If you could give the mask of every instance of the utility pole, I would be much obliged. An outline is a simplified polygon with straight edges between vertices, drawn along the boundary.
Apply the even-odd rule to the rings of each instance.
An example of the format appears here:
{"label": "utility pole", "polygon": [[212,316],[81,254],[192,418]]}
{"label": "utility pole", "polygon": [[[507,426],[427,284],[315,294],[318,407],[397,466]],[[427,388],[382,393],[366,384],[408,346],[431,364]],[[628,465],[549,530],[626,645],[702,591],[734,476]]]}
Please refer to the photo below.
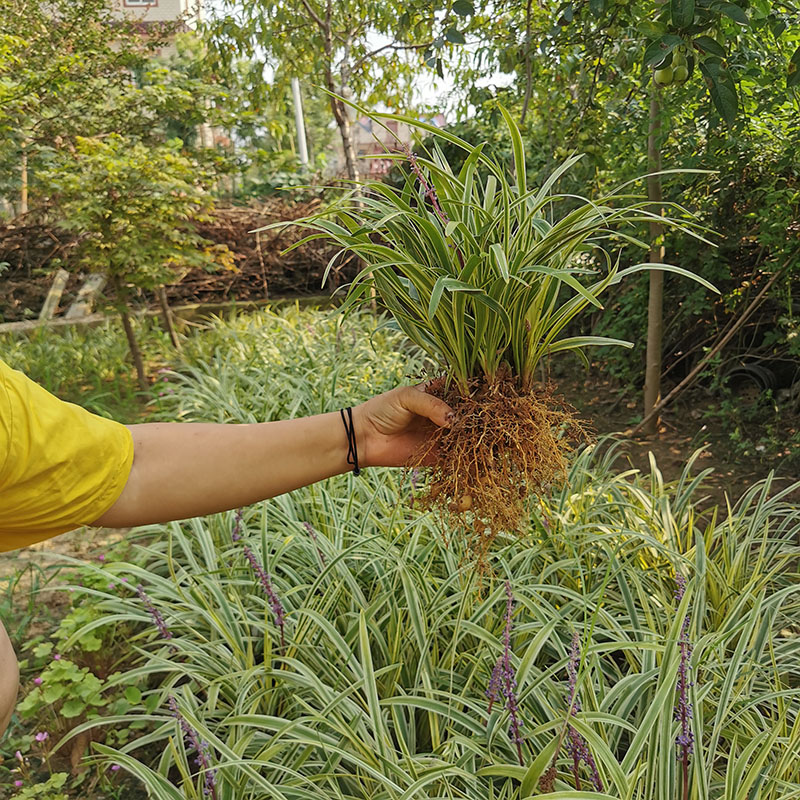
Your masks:
{"label": "utility pole", "polygon": [[298,77],[293,77],[291,81],[294,102],[295,118],[297,133],[299,157],[303,168],[307,168],[309,162],[303,115],[302,102]]}

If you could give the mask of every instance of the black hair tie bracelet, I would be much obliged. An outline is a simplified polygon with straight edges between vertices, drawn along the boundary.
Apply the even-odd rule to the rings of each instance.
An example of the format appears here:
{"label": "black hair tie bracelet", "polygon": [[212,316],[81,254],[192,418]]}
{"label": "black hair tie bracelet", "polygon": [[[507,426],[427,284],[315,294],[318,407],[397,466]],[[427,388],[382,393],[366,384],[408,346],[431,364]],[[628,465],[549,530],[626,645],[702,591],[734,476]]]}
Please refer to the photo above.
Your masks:
{"label": "black hair tie bracelet", "polygon": [[360,474],[358,459],[357,447],[351,406],[344,409],[340,409],[340,414],[347,434],[348,444],[347,463],[353,467],[353,474],[357,476]]}

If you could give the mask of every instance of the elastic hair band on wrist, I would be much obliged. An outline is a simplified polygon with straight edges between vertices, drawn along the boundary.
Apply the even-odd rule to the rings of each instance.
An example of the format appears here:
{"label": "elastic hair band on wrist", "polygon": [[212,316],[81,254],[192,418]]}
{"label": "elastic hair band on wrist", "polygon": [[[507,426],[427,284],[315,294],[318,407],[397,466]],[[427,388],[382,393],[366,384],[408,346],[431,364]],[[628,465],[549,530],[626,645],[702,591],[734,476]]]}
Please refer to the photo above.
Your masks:
{"label": "elastic hair band on wrist", "polygon": [[353,474],[357,476],[360,474],[358,459],[357,447],[351,406],[344,409],[340,409],[340,414],[346,431],[348,442],[347,464],[353,466]]}

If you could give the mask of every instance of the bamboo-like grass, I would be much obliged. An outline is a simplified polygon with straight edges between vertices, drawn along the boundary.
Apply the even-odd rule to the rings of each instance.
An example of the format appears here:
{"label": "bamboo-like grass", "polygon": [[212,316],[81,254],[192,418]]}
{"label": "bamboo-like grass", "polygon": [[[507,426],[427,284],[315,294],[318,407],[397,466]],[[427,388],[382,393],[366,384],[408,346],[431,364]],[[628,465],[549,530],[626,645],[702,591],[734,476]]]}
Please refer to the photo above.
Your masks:
{"label": "bamboo-like grass", "polygon": [[511,115],[501,107],[514,158],[508,166],[487,155],[484,143],[470,143],[445,130],[401,115],[370,114],[376,123],[399,122],[461,150],[465,160],[455,170],[436,143],[428,154],[388,153],[386,158],[408,162],[407,178],[401,188],[369,179],[314,216],[288,223],[310,231],[295,247],[320,238],[333,241],[340,248],[327,269],[341,256],[358,256],[365,266],[352,283],[342,309],[345,313],[377,297],[398,328],[433,361],[436,377],[429,389],[450,403],[456,418],[450,429],[435,432],[426,448],[415,454],[412,466],[430,465],[432,491],[424,501],[441,511],[449,527],[459,528],[467,538],[470,558],[488,569],[496,535],[520,529],[527,501],[564,477],[567,453],[585,434],[568,404],[554,398],[549,386],[537,385],[537,368],[544,357],[571,351],[588,363],[586,348],[613,345],[632,347],[634,343],[603,337],[565,333],[587,309],[602,309],[601,298],[608,289],[631,275],[656,269],[675,273],[716,291],[706,279],[676,265],[642,262],[620,268],[622,245],[648,250],[647,224],[657,220],[664,228],[684,231],[704,241],[707,232],[687,210],[673,202],[656,209],[631,181],[596,199],[558,192],[559,180],[581,157],[570,156],[535,188],[529,186],[523,139]]}
{"label": "bamboo-like grass", "polygon": [[[245,510],[242,541],[233,542],[234,513],[144,529],[138,562],[104,566],[134,586],[142,582],[173,636],[164,641],[133,590],[87,591],[104,615],[87,627],[121,623],[132,626],[134,663],[111,682],[139,686],[144,698],[125,715],[85,725],[148,723],[146,734],[118,748],[96,747],[103,757],[137,776],[153,799],[202,798],[204,781],[167,705],[170,694],[213,756],[218,800],[403,800],[436,798],[676,800],[684,781],[675,742],[679,727],[674,718],[681,624],[690,615],[694,755],[689,764],[689,796],[701,800],[787,800],[800,797],[800,574],[800,512],[768,478],[716,513],[697,513],[704,475],[691,459],[679,481],[665,483],[654,461],[647,475],[621,470],[613,444],[600,443],[575,457],[563,487],[542,499],[521,538],[501,538],[494,582],[480,595],[457,540],[445,546],[434,517],[409,507],[409,477],[389,470],[369,470],[358,479],[346,475]],[[172,377],[171,411],[186,417],[244,421],[268,408],[329,409],[364,390],[373,377],[420,364],[394,333],[375,334],[376,353],[336,345],[336,325],[328,315],[283,313],[220,324]],[[489,712],[485,692],[503,644],[506,579],[515,597],[511,646],[522,725],[524,763],[520,766],[502,703]],[[576,789],[571,759],[555,745],[568,720],[586,739],[605,788],[600,792]],[[264,567],[286,612],[286,646],[282,648],[273,610],[243,552],[246,544]],[[583,710],[569,718],[566,703],[570,643],[576,630],[582,642],[578,686]],[[377,322],[354,317],[340,331],[340,342],[368,342]],[[558,772],[553,793],[541,794],[538,781],[554,756]],[[682,602],[676,602],[674,576],[679,570],[689,581]]]}

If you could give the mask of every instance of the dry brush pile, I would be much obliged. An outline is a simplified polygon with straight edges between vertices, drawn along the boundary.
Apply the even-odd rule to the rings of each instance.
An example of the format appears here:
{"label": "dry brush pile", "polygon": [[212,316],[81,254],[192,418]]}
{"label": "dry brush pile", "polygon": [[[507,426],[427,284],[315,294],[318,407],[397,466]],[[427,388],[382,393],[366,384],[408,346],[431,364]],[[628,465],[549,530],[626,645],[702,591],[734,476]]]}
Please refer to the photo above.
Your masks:
{"label": "dry brush pile", "polygon": [[[206,221],[197,223],[197,233],[214,244],[226,245],[233,254],[235,269],[211,273],[196,269],[187,272],[179,282],[168,288],[168,298],[173,304],[255,300],[267,297],[321,294],[323,275],[335,248],[323,242],[312,242],[282,256],[282,251],[299,240],[302,234],[293,230],[253,233],[254,229],[278,220],[304,217],[319,211],[322,203],[318,198],[295,204],[279,197],[246,206],[219,207],[210,212]],[[7,265],[0,284],[0,313],[3,321],[16,321],[38,315],[51,284],[53,270],[62,264],[68,267],[77,236],[56,228],[48,214],[30,212],[0,225],[0,263]],[[355,259],[337,265],[328,288],[334,288],[352,278],[359,269]],[[74,299],[82,283],[80,275],[72,275],[61,300],[61,309],[65,310]],[[157,299],[142,294],[143,304],[157,306]]]}

